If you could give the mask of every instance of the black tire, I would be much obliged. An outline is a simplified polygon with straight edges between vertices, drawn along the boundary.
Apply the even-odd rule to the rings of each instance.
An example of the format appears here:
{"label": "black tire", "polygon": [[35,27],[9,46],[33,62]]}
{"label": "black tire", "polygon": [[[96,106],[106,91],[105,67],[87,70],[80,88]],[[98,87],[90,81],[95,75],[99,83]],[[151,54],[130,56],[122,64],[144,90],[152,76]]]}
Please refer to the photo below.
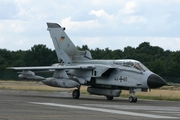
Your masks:
{"label": "black tire", "polygon": [[111,96],[106,96],[107,100],[113,100],[113,97]]}
{"label": "black tire", "polygon": [[72,92],[72,97],[75,99],[79,99],[80,95],[80,91],[76,89]]}
{"label": "black tire", "polygon": [[136,103],[137,101],[137,97],[134,97],[134,101],[132,102]]}
{"label": "black tire", "polygon": [[129,99],[130,104],[131,103],[134,102],[134,97],[130,96]]}

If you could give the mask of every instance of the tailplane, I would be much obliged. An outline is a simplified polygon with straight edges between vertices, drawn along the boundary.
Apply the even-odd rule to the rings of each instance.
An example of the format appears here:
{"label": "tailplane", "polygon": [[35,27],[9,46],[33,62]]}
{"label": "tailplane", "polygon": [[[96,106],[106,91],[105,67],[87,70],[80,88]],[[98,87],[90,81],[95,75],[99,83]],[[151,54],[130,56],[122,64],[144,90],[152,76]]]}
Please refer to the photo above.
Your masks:
{"label": "tailplane", "polygon": [[91,53],[88,51],[79,51],[64,31],[65,31],[65,28],[62,28],[59,24],[55,23],[47,23],[48,29],[48,30],[50,33],[50,35],[52,39],[55,49],[58,59],[59,63],[62,59],[65,64],[70,64],[75,60],[83,60],[92,59]]}

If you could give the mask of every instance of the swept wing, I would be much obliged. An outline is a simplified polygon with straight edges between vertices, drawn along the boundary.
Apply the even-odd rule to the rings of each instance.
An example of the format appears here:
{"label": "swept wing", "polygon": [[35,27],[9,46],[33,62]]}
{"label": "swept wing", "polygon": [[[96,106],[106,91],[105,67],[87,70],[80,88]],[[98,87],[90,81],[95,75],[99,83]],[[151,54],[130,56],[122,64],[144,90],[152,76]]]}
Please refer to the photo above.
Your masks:
{"label": "swept wing", "polygon": [[80,69],[85,70],[91,70],[96,68],[96,66],[92,65],[80,65],[76,66],[41,66],[27,67],[8,67],[7,69],[22,70],[55,70],[70,69],[77,69],[82,70]]}

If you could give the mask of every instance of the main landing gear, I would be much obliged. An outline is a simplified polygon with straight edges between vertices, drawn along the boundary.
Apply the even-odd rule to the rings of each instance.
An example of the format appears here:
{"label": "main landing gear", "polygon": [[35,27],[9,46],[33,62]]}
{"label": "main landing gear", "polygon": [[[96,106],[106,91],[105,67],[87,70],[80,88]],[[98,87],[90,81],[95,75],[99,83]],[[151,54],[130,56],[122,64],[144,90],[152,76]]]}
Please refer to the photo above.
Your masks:
{"label": "main landing gear", "polygon": [[80,95],[80,85],[77,90],[76,88],[72,93],[72,97],[75,99],[79,99]]}
{"label": "main landing gear", "polygon": [[129,93],[132,94],[129,98],[129,102],[132,103],[134,102],[135,104],[137,101],[137,96],[136,98],[134,89],[130,89]]}

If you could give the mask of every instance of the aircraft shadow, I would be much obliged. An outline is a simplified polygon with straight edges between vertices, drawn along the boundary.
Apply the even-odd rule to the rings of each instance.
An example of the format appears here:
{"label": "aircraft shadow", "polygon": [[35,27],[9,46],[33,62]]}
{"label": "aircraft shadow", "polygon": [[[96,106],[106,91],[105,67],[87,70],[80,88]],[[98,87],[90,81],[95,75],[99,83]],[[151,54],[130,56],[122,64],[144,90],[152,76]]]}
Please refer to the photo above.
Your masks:
{"label": "aircraft shadow", "polygon": [[56,96],[48,95],[50,96],[46,95],[15,95],[16,97],[20,97],[24,98],[24,97],[32,99],[34,98],[35,99],[42,99],[42,97],[44,101],[48,100],[49,99],[53,100],[54,98],[54,100],[61,99],[67,100],[78,101],[92,101],[107,102],[126,102],[127,104],[128,100],[129,99],[123,98],[115,98],[112,100],[107,100],[106,97],[92,96],[87,96],[89,95],[85,96],[83,95],[82,97],[81,95],[79,99],[73,99],[70,95]]}

